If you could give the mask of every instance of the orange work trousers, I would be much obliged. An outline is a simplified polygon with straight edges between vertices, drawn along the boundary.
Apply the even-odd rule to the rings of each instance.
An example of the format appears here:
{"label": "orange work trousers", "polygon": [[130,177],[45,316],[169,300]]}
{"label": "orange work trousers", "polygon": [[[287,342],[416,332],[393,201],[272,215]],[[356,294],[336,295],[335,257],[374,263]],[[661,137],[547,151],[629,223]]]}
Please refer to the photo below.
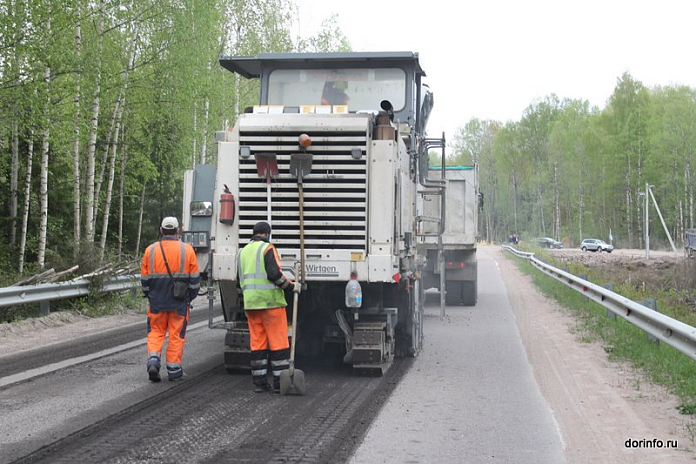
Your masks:
{"label": "orange work trousers", "polygon": [[285,308],[272,308],[274,309],[246,310],[250,334],[250,347],[251,351],[257,351],[269,349],[272,351],[276,351],[289,348],[287,316]]}
{"label": "orange work trousers", "polygon": [[181,365],[182,356],[185,342],[186,331],[189,319],[189,310],[187,309],[186,316],[181,316],[175,311],[162,311],[158,313],[153,313],[148,307],[147,320],[148,325],[147,340],[148,356],[156,355],[160,356],[166,333],[169,332],[169,339],[166,352],[166,359],[167,365]]}

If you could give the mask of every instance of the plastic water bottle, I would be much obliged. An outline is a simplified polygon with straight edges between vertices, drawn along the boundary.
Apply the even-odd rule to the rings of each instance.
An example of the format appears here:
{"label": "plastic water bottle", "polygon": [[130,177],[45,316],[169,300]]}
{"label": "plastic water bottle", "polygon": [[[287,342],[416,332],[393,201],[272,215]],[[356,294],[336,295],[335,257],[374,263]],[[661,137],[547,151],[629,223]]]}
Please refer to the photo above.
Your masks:
{"label": "plastic water bottle", "polygon": [[346,286],[345,295],[345,301],[346,307],[351,308],[357,308],[361,307],[362,301],[362,292],[361,287],[357,279],[357,272],[351,272],[351,278]]}

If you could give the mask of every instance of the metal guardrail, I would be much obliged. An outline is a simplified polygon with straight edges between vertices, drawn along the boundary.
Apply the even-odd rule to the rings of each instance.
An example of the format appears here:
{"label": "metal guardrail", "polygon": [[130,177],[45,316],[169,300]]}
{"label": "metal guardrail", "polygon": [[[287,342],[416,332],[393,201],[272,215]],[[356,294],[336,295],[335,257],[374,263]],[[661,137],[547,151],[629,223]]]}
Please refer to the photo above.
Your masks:
{"label": "metal guardrail", "polygon": [[140,287],[140,275],[131,276],[122,276],[110,277],[97,281],[83,279],[67,282],[51,283],[23,286],[15,286],[0,288],[0,307],[4,307],[34,303],[41,303],[42,314],[47,315],[49,311],[49,301],[74,298],[88,295],[93,290],[101,293],[134,289]]}
{"label": "metal guardrail", "polygon": [[530,264],[542,272],[584,295],[645,332],[671,346],[693,359],[696,360],[696,328],[658,312],[600,286],[549,265],[534,257],[533,253],[521,252],[507,245],[502,245],[502,248],[513,253],[518,256],[529,260]]}

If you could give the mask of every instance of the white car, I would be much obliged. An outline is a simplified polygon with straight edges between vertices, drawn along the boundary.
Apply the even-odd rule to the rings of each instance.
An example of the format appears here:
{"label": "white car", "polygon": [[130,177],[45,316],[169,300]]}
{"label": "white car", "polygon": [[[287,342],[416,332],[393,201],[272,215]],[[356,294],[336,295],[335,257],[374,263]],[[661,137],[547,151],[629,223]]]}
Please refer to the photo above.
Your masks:
{"label": "white car", "polygon": [[582,251],[586,251],[603,252],[611,253],[614,248],[611,244],[607,244],[607,243],[600,239],[584,239],[581,244],[580,247]]}

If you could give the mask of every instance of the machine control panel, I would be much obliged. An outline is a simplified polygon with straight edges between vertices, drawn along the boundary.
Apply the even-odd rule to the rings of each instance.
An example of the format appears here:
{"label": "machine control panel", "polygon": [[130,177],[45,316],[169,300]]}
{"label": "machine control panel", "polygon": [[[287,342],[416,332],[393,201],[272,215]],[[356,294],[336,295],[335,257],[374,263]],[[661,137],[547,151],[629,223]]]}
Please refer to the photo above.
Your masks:
{"label": "machine control panel", "polygon": [[191,245],[196,251],[208,249],[210,246],[209,233],[206,231],[184,231],[181,235],[182,241]]}

